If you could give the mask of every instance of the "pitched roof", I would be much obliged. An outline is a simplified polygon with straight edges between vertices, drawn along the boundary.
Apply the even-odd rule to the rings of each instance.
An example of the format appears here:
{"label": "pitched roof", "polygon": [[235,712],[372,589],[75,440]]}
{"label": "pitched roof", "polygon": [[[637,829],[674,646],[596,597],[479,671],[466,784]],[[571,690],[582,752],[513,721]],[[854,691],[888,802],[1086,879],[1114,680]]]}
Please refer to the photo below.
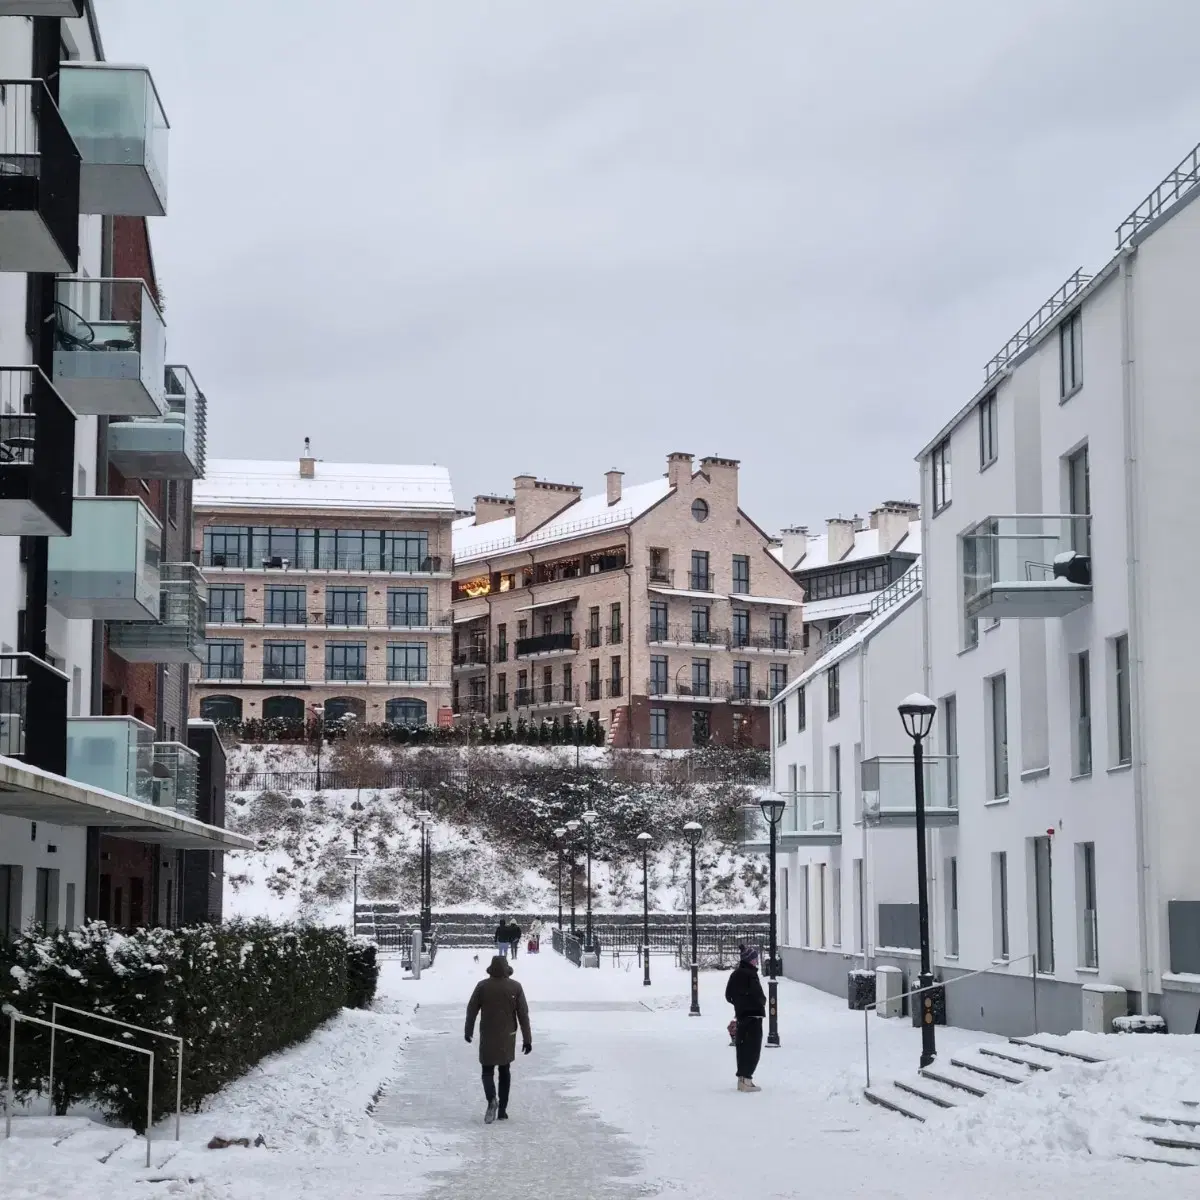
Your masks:
{"label": "pitched roof", "polygon": [[867,528],[856,532],[853,546],[847,554],[831,563],[828,554],[828,538],[826,533],[807,537],[805,555],[796,563],[783,562],[783,549],[781,545],[772,546],[770,551],[789,571],[802,573],[834,565],[848,564],[882,556],[887,553],[919,555],[921,542],[921,526],[919,518],[910,522],[908,532],[891,551],[881,551],[879,541],[879,529]]}

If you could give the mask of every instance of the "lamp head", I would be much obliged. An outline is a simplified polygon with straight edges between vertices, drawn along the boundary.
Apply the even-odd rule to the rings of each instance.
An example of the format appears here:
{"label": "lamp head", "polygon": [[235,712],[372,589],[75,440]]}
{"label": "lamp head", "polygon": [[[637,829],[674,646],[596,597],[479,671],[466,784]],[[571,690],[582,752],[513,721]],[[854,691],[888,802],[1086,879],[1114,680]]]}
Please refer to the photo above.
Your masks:
{"label": "lamp head", "polygon": [[560,839],[565,836],[567,831],[565,827],[558,827],[553,830],[554,838]]}
{"label": "lamp head", "polygon": [[690,845],[695,846],[698,844],[702,831],[702,827],[699,822],[691,821],[685,824],[683,828],[684,833]]}
{"label": "lamp head", "polygon": [[582,814],[582,819],[587,825],[591,826],[598,818],[598,813],[592,810],[588,810]]}
{"label": "lamp head", "polygon": [[578,820],[570,820],[566,823],[566,827],[573,835],[580,828],[581,822]]}
{"label": "lamp head", "polygon": [[426,822],[432,819],[432,813],[427,809],[420,809],[416,813],[417,818],[423,822]]}
{"label": "lamp head", "polygon": [[905,730],[914,741],[922,741],[929,735],[936,712],[936,705],[928,697],[917,692],[905,698],[898,708]]}
{"label": "lamp head", "polygon": [[761,800],[759,806],[765,820],[772,826],[776,824],[781,820],[786,807],[786,802],[783,797],[775,794],[769,794]]}
{"label": "lamp head", "polygon": [[648,844],[652,840],[652,835],[647,832],[641,832],[636,836],[636,840],[644,845]]}

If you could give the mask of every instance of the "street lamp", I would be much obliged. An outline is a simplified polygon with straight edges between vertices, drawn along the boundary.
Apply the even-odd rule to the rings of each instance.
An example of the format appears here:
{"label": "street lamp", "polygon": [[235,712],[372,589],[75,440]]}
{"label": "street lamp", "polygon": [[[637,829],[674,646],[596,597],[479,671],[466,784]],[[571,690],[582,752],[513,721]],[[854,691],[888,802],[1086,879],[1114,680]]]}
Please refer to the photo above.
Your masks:
{"label": "street lamp", "polygon": [[567,832],[566,827],[559,827],[552,830],[557,843],[558,875],[558,928],[561,933],[563,915],[562,892],[563,840]]}
{"label": "street lamp", "polygon": [[359,851],[359,831],[356,826],[353,831],[352,851],[346,855],[346,861],[352,865],[353,881],[352,924],[351,933],[357,935],[357,908],[358,882],[360,866],[366,856]]}
{"label": "street lamp", "polygon": [[653,837],[647,832],[642,832],[637,835],[637,841],[641,844],[643,860],[643,957],[644,975],[643,982],[644,986],[651,986],[650,969],[649,909],[648,904],[648,849]]}
{"label": "street lamp", "polygon": [[573,737],[576,752],[575,757],[575,768],[577,773],[580,768],[580,749],[582,738],[582,727],[581,723],[584,710],[577,704],[572,710],[572,715],[574,720]]}
{"label": "street lamp", "polygon": [[432,821],[432,813],[427,809],[420,809],[416,814],[421,823],[421,905],[420,924],[423,937],[427,938],[431,931],[432,920],[431,907],[432,902],[431,889],[431,830],[428,823]]}
{"label": "street lamp", "polygon": [[913,742],[913,753],[917,851],[918,898],[921,969],[918,985],[922,1011],[922,1049],[919,1067],[924,1068],[932,1064],[936,1056],[933,980],[930,952],[923,754],[923,741],[930,734],[937,706],[924,694],[914,693],[906,698],[898,707],[905,730]]}
{"label": "street lamp", "polygon": [[576,933],[576,892],[575,885],[577,842],[577,834],[581,824],[580,820],[571,820],[566,823],[566,827],[571,835],[571,865],[570,870],[571,892],[571,933],[573,937]]}
{"label": "street lamp", "polygon": [[700,1016],[699,999],[698,965],[697,902],[696,849],[703,829],[698,822],[692,821],[684,825],[684,832],[690,846],[691,890],[691,1001],[689,1016]]}
{"label": "street lamp", "polygon": [[312,703],[310,706],[312,713],[313,728],[316,747],[316,790],[321,791],[321,756],[324,737],[324,712],[323,705]]}
{"label": "street lamp", "polygon": [[777,914],[776,891],[776,859],[777,829],[787,805],[783,797],[772,794],[760,800],[760,809],[770,828],[769,851],[769,918],[768,1003],[768,1033],[766,1044],[770,1047],[780,1047],[777,1013]]}
{"label": "street lamp", "polygon": [[593,941],[592,916],[592,889],[591,874],[592,852],[592,827],[598,816],[594,810],[588,810],[581,815],[586,827],[587,881],[587,897],[585,947],[591,953]]}

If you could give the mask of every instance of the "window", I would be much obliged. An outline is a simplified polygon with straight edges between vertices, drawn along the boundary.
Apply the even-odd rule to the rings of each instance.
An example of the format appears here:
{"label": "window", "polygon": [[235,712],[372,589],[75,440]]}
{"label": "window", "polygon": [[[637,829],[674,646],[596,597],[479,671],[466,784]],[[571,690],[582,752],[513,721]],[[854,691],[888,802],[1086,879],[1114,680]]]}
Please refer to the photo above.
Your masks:
{"label": "window", "polygon": [[699,747],[707,744],[711,738],[711,724],[710,719],[711,715],[709,709],[697,709],[692,711],[692,739],[693,745]]}
{"label": "window", "polygon": [[788,649],[788,623],[786,614],[770,614],[769,619],[769,625],[771,645],[772,649]]}
{"label": "window", "polygon": [[771,663],[768,669],[768,691],[771,698],[779,694],[787,685],[788,668],[786,664]]}
{"label": "window", "polygon": [[613,698],[621,697],[623,691],[622,684],[621,659],[620,656],[613,656],[610,660],[609,696]]}
{"label": "window", "polygon": [[517,632],[518,640],[524,640],[528,635],[528,619],[520,619],[518,622],[518,628]]}
{"label": "window", "polygon": [[947,801],[950,808],[957,808],[957,704],[955,695],[948,695],[941,700],[941,733],[944,744],[944,751],[948,758],[947,765]]}
{"label": "window", "polygon": [[542,690],[541,695],[543,703],[552,703],[555,699],[554,695],[553,676],[553,667],[549,666],[543,667],[542,682]]}
{"label": "window", "polygon": [[[68,930],[73,929],[76,924],[75,914],[76,910],[76,884],[72,882],[67,884],[65,906],[62,922],[62,927]],[[3,930],[3,924],[0,920],[0,934]],[[2,874],[0,874],[0,886],[2,886]],[[2,906],[2,899],[0,899],[0,906]]]}
{"label": "window", "polygon": [[528,673],[525,669],[517,672],[517,689],[515,699],[515,707],[527,707],[531,701],[531,692],[528,686]]}
{"label": "window", "polygon": [[396,698],[387,700],[385,707],[385,719],[388,724],[412,728],[420,728],[428,723],[426,702],[418,699]]}
{"label": "window", "polygon": [[951,479],[950,439],[948,435],[932,450],[932,505],[934,513],[940,512],[950,504],[952,494]]}
{"label": "window", "polygon": [[264,624],[306,625],[305,589],[299,588],[267,587],[265,591],[264,612]]}
{"label": "window", "polygon": [[801,902],[802,912],[802,946],[807,947],[811,944],[810,901],[809,866],[803,865],[798,868],[798,895]]}
{"label": "window", "polygon": [[292,721],[303,721],[305,714],[304,701],[297,697],[287,696],[272,696],[264,699],[262,703],[262,718],[267,719],[276,719]]}
{"label": "window", "polygon": [[732,624],[733,644],[735,648],[748,645],[750,640],[750,614],[748,610],[740,609],[733,609],[732,614]]}
{"label": "window", "polygon": [[588,699],[593,701],[601,699],[600,663],[600,659],[591,659],[589,665]]}
{"label": "window", "polygon": [[692,607],[691,613],[692,641],[699,644],[708,644],[710,640],[710,608],[702,605]]}
{"label": "window", "polygon": [[840,745],[830,746],[829,755],[830,768],[829,773],[829,790],[840,794],[842,781]]}
{"label": "window", "polygon": [[668,608],[665,602],[654,601],[650,606],[649,641],[667,641],[668,619]]}
{"label": "window", "polygon": [[542,631],[543,635],[549,635],[553,633],[553,615],[549,613],[542,614]]}
{"label": "window", "polygon": [[207,618],[210,623],[223,624],[232,624],[240,622],[244,619],[244,586],[213,586],[208,588]]}
{"label": "window", "polygon": [[1000,674],[986,680],[988,717],[990,734],[988,748],[990,763],[990,794],[993,799],[1000,799],[1009,796],[1009,779],[1006,675]]}
{"label": "window", "polygon": [[669,689],[668,684],[668,657],[656,655],[650,657],[650,684],[649,691],[651,696],[658,696],[667,694]]}
{"label": "window", "polygon": [[387,643],[387,677],[390,682],[422,682],[428,679],[427,645],[423,643]]}
{"label": "window", "polygon": [[[813,572],[802,579],[807,601],[811,601],[843,597],[879,591],[893,581],[891,565],[885,561],[871,566],[842,567]],[[907,566],[907,560],[897,560]]]}
{"label": "window", "polygon": [[33,916],[34,923],[43,930],[52,931],[57,927],[59,871],[54,869],[37,868],[35,887],[35,908]]}
{"label": "window", "polygon": [[210,639],[205,642],[206,654],[205,679],[241,679],[243,672],[243,641],[239,639]]}
{"label": "window", "polygon": [[691,508],[691,513],[694,519],[698,522],[703,522],[707,520],[709,515],[709,505],[702,499],[698,498],[693,501]]}
{"label": "window", "polygon": [[346,626],[366,626],[366,607],[367,597],[365,588],[328,588],[326,594],[326,621],[327,625]]}
{"label": "window", "polygon": [[1113,639],[1113,655],[1115,694],[1115,733],[1116,765],[1126,765],[1132,762],[1131,704],[1128,638],[1126,634]]}
{"label": "window", "polygon": [[507,627],[505,622],[497,625],[496,639],[496,662],[507,662],[508,652]]}
{"label": "window", "polygon": [[959,957],[959,918],[957,857],[950,857],[946,860],[945,881],[947,948],[946,953],[951,956]]}
{"label": "window", "polygon": [[800,790],[798,783],[798,764],[789,764],[788,769],[788,791],[793,795]]}
{"label": "window", "polygon": [[240,721],[242,717],[242,701],[239,697],[215,695],[201,698],[199,703],[200,719],[216,722],[229,721]]}
{"label": "window", "polygon": [[993,392],[983,399],[978,406],[979,426],[979,454],[980,470],[984,469],[995,461],[997,456],[997,428],[996,394]]}
{"label": "window", "polygon": [[841,947],[842,942],[842,910],[841,881],[842,875],[840,867],[834,865],[831,870],[832,945]]}
{"label": "window", "polygon": [[202,557],[203,565],[207,567],[244,567],[248,566],[249,548],[249,530],[241,527],[211,526],[204,529]]}
{"label": "window", "polygon": [[866,913],[865,896],[865,885],[862,858],[854,858],[852,864],[852,882],[854,951],[861,953],[865,944],[865,917]]}
{"label": "window", "polygon": [[664,749],[668,747],[668,716],[666,708],[651,708],[650,713],[650,748],[655,749]]}
{"label": "window", "polygon": [[673,580],[669,567],[668,550],[661,548],[650,548],[650,557],[649,576],[651,581],[670,584]]}
{"label": "window", "polygon": [[350,642],[332,641],[326,643],[326,679],[330,681],[366,681],[366,642]]}
{"label": "window", "polygon": [[710,662],[706,659],[692,661],[692,695],[710,696]]}
{"label": "window", "polygon": [[1032,838],[1032,866],[1034,878],[1034,916],[1037,972],[1045,974],[1054,974],[1053,908],[1052,897],[1052,859],[1051,838],[1047,836]]}
{"label": "window", "polygon": [[589,618],[587,644],[589,648],[596,648],[601,645],[600,607],[589,608]]}
{"label": "window", "polygon": [[1077,309],[1059,325],[1060,371],[1060,395],[1063,400],[1069,397],[1082,383],[1082,327],[1081,312]]}
{"label": "window", "polygon": [[1080,966],[1090,969],[1098,969],[1098,952],[1097,895],[1096,877],[1095,846],[1093,842],[1085,842],[1076,845],[1076,873],[1080,927],[1079,936],[1079,946]]}
{"label": "window", "polygon": [[735,594],[748,594],[750,590],[750,557],[746,555],[734,554],[732,561],[733,582],[731,591]]}
{"label": "window", "polygon": [[691,551],[691,569],[689,581],[690,590],[710,591],[714,585],[709,570],[709,555],[707,551]]}
{"label": "window", "polygon": [[[733,690],[735,699],[751,699],[751,664],[747,661],[734,661],[733,666]],[[781,717],[786,717],[786,700],[781,706]]]}
{"label": "window", "polygon": [[263,680],[303,680],[305,676],[305,642],[264,641],[263,646]]}
{"label": "window", "polygon": [[1071,540],[1072,548],[1079,554],[1091,555],[1090,530],[1090,506],[1090,474],[1088,449],[1085,445],[1067,458],[1068,502],[1068,511],[1080,518],[1072,521]]}
{"label": "window", "polygon": [[786,698],[775,708],[776,744],[781,745],[786,742],[787,736],[787,704]]}
{"label": "window", "polygon": [[803,685],[796,690],[798,716],[797,725],[798,732],[803,732],[806,728],[806,688]]}
{"label": "window", "polygon": [[[423,531],[415,532],[406,532],[384,531],[381,536],[382,548],[382,569],[390,571],[420,572],[433,569],[434,565],[429,556],[428,533]],[[369,533],[367,537],[373,541],[375,534]]]}
{"label": "window", "polygon": [[840,675],[839,664],[835,664],[826,671],[827,693],[827,718],[831,720],[836,719],[840,713]]}
{"label": "window", "polygon": [[388,607],[388,625],[394,627],[420,627],[429,625],[428,596],[428,588],[389,588],[387,593]]}
{"label": "window", "polygon": [[562,668],[563,700],[570,700],[572,697],[573,683],[573,667],[571,663],[565,663]]}
{"label": "window", "polygon": [[1090,775],[1092,770],[1092,752],[1090,662],[1089,653],[1084,651],[1074,656],[1072,675],[1073,688],[1072,703],[1074,720],[1073,737],[1073,774],[1078,777]]}
{"label": "window", "polygon": [[816,927],[818,938],[817,945],[822,948],[826,945],[826,877],[827,871],[826,864],[822,862],[816,864],[815,896],[816,912]]}
{"label": "window", "polygon": [[1008,889],[1007,856],[1006,852],[992,853],[993,942],[993,959],[1006,960],[1010,957],[1008,915]]}
{"label": "window", "polygon": [[620,644],[623,640],[622,617],[621,603],[610,604],[609,639],[610,644]]}
{"label": "window", "polygon": [[179,482],[173,479],[167,482],[167,509],[168,519],[171,525],[177,525],[179,516]]}

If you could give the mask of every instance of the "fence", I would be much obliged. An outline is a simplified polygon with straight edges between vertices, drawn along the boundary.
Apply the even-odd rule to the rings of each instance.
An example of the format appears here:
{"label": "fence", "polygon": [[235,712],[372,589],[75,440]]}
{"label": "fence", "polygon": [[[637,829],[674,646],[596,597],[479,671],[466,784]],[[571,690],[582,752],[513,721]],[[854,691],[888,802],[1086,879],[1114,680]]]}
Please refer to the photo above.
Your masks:
{"label": "fence", "polygon": [[582,967],[583,943],[579,938],[555,927],[552,931],[552,945],[554,950],[578,967]]}

